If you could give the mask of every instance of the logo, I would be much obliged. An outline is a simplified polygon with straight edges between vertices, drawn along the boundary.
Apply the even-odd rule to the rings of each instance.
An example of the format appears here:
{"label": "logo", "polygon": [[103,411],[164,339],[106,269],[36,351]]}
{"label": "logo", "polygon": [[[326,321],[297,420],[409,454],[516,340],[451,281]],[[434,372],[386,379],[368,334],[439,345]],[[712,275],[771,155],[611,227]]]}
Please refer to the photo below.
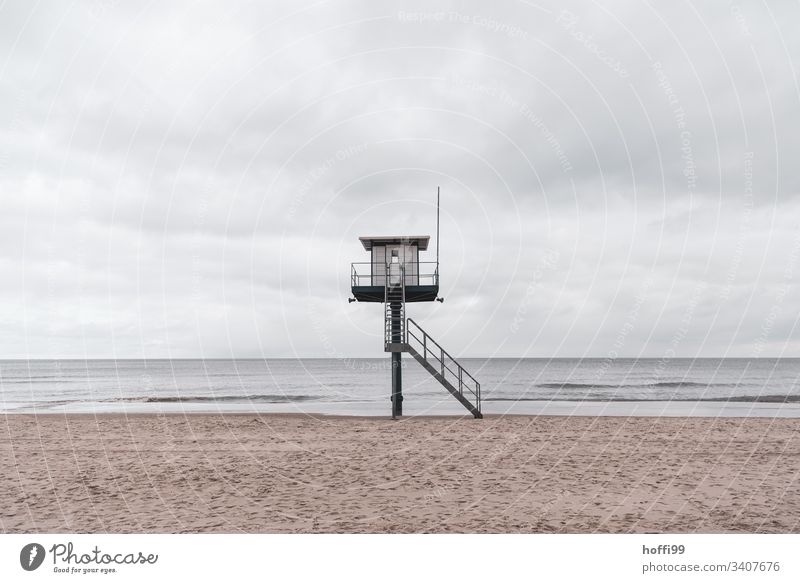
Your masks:
{"label": "logo", "polygon": [[45,558],[45,550],[43,546],[37,543],[30,543],[23,547],[20,553],[20,563],[23,569],[27,571],[33,571],[40,567]]}

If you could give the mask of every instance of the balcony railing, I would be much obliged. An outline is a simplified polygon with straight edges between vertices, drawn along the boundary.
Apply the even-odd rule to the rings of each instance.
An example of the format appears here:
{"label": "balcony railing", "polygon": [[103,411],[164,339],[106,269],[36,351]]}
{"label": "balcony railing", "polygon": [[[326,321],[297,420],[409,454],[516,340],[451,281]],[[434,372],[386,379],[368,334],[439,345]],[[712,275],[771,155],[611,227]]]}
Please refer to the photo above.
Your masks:
{"label": "balcony railing", "polygon": [[[370,286],[385,286],[389,264],[370,262],[353,262],[351,266],[351,287]],[[406,262],[404,266],[404,286],[439,286],[438,262]]]}

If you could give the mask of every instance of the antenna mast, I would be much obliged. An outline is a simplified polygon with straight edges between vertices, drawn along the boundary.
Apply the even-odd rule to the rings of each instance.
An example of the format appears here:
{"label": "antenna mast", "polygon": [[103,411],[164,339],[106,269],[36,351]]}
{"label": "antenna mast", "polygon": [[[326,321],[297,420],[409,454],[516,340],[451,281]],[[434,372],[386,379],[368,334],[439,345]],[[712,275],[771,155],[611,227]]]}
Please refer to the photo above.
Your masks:
{"label": "antenna mast", "polygon": [[439,240],[440,208],[440,187],[437,186],[437,224],[436,235],[437,245],[436,252],[437,272],[438,274],[439,260]]}

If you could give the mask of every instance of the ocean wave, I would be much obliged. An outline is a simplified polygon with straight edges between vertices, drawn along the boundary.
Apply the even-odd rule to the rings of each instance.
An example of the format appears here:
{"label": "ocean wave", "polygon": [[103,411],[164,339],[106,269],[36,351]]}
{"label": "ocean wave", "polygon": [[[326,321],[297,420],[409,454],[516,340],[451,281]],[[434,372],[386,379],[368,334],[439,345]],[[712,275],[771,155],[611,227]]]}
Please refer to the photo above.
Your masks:
{"label": "ocean wave", "polygon": [[745,395],[726,397],[674,398],[659,398],[603,397],[598,395],[581,398],[560,397],[556,398],[536,397],[484,397],[482,401],[539,402],[715,402],[790,403],[800,403],[800,395]]}
{"label": "ocean wave", "polygon": [[59,384],[87,382],[86,377],[75,377],[69,378],[53,375],[55,376],[2,379],[2,384],[7,385],[22,385],[45,384]]}
{"label": "ocean wave", "polygon": [[[244,402],[279,403],[296,402],[319,401],[326,401],[331,400],[330,397],[323,395],[297,395],[275,394],[260,394],[258,395],[197,395],[175,396],[154,396],[126,397],[110,400],[110,402],[168,403],[220,402]],[[339,401],[346,401],[338,398],[332,400]]]}
{"label": "ocean wave", "polygon": [[704,383],[689,381],[660,381],[662,382],[646,383],[618,384],[584,383],[546,383],[536,384],[535,386],[540,388],[563,389],[585,389],[598,388],[619,389],[642,388],[699,388],[729,386],[736,386],[730,383]]}

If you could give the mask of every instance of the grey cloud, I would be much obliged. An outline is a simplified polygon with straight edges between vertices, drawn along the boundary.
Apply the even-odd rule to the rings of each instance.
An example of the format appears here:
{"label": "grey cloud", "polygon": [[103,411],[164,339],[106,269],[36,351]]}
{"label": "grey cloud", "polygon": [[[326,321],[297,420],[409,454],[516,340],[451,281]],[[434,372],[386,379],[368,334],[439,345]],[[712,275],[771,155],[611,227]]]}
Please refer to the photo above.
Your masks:
{"label": "grey cloud", "polygon": [[[792,286],[800,269],[797,159],[800,122],[794,4],[654,6],[624,2],[531,4],[335,2],[302,6],[294,2],[149,5],[97,2],[80,5],[11,2],[0,8],[0,313],[2,352],[11,356],[317,356],[380,355],[380,309],[348,303],[349,263],[367,258],[356,237],[391,232],[433,234],[435,186],[442,186],[442,304],[411,308],[454,352],[466,355],[557,356],[664,355],[689,309],[692,333],[680,342],[678,353],[709,355],[787,354],[800,347],[795,326],[800,302]],[[635,306],[637,317],[618,349],[620,329]]]}

